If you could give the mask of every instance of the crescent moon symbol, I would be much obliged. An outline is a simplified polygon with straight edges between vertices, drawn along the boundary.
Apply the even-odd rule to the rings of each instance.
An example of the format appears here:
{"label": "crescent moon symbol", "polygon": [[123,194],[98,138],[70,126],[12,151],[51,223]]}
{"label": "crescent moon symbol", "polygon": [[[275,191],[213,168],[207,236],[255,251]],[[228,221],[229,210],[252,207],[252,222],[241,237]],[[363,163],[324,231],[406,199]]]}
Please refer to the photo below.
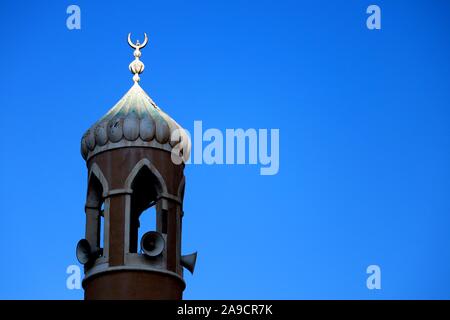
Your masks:
{"label": "crescent moon symbol", "polygon": [[146,46],[148,42],[148,38],[146,33],[144,33],[144,42],[138,46],[139,45],[134,44],[131,39],[131,33],[129,33],[128,36],[128,43],[130,46],[131,47],[135,49],[139,49],[142,48]]}

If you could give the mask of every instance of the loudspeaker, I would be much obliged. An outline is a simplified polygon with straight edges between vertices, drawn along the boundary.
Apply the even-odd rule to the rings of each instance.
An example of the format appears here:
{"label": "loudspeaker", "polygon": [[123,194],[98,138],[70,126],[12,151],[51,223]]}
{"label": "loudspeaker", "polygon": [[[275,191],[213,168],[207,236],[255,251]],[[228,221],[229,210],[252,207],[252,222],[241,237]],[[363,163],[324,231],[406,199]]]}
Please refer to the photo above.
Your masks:
{"label": "loudspeaker", "polygon": [[77,244],[76,251],[76,255],[77,259],[80,263],[84,265],[100,256],[103,254],[103,248],[100,248],[95,251],[92,251],[92,249],[87,239],[81,239]]}
{"label": "loudspeaker", "polygon": [[154,231],[151,231],[146,233],[142,236],[141,241],[140,243],[142,252],[146,255],[150,257],[155,257],[161,254],[163,251],[165,247],[165,241],[162,235],[158,232]]}
{"label": "loudspeaker", "polygon": [[78,261],[83,265],[89,262],[92,258],[91,247],[87,239],[82,239],[77,243],[76,250],[76,256]]}
{"label": "loudspeaker", "polygon": [[197,252],[194,252],[194,253],[187,255],[185,255],[181,256],[181,265],[191,272],[193,275],[194,271],[197,257]]}

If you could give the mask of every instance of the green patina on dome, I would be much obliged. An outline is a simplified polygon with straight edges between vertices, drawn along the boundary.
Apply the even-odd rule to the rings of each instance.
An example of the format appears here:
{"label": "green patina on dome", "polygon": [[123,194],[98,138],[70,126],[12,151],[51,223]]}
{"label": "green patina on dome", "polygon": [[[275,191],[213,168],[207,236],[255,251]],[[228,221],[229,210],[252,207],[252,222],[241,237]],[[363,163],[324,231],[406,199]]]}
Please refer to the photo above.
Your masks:
{"label": "green patina on dome", "polygon": [[[169,151],[181,141],[188,138],[185,132],[179,124],[159,108],[155,103],[140,86],[137,81],[124,96],[120,99],[118,103],[114,106],[84,134],[81,143],[81,152],[84,159],[88,158],[99,152],[120,147],[141,146],[155,147]],[[178,135],[172,135],[178,129]]]}

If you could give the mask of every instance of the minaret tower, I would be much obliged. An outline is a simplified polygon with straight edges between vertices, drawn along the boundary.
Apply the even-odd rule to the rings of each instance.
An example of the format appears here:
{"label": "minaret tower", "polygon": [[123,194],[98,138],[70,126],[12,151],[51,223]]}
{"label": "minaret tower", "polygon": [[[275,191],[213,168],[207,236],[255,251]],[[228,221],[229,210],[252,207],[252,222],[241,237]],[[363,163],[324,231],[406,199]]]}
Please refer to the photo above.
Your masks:
{"label": "minaret tower", "polygon": [[[140,75],[144,70],[144,64],[140,61],[141,49],[145,47],[148,41],[146,33],[144,43],[132,43],[130,33],[127,41],[134,50],[134,60],[130,63],[129,68],[133,75],[134,84],[116,105],[112,108],[83,135],[81,142],[81,153],[87,164],[88,174],[87,196],[85,205],[86,221],[85,239],[80,240],[77,246],[77,259],[84,265],[85,275],[83,282],[85,293],[85,299],[181,299],[185,284],[183,277],[183,266],[193,273],[197,253],[181,256],[181,238],[183,211],[183,201],[185,185],[184,160],[189,157],[190,141],[185,131],[170,117],[160,109],[139,85]],[[143,221],[144,218],[155,219],[154,230],[141,230],[148,221]],[[155,207],[154,217],[144,217],[143,212]]]}

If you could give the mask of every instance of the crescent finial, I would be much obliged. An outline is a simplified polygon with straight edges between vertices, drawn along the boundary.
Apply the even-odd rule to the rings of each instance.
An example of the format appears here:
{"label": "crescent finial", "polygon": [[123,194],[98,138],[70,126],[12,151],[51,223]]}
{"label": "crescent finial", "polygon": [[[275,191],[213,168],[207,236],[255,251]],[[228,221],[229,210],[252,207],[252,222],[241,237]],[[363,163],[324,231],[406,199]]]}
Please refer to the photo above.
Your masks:
{"label": "crescent finial", "polygon": [[140,80],[139,74],[141,74],[144,70],[144,65],[140,60],[141,54],[140,49],[144,48],[147,44],[148,42],[148,38],[146,33],[144,33],[144,40],[142,44],[139,43],[139,40],[136,41],[136,43],[133,43],[131,39],[131,33],[129,33],[128,36],[128,44],[134,49],[135,49],[133,54],[135,58],[135,60],[134,61],[130,63],[129,67],[130,71],[134,74],[133,79],[134,83],[138,83]]}
{"label": "crescent finial", "polygon": [[146,33],[144,33],[144,41],[141,45],[138,40],[135,45],[131,39],[131,33],[129,33],[128,36],[128,43],[130,46],[131,47],[135,49],[139,49],[143,48],[147,45],[148,41],[148,37]]}

